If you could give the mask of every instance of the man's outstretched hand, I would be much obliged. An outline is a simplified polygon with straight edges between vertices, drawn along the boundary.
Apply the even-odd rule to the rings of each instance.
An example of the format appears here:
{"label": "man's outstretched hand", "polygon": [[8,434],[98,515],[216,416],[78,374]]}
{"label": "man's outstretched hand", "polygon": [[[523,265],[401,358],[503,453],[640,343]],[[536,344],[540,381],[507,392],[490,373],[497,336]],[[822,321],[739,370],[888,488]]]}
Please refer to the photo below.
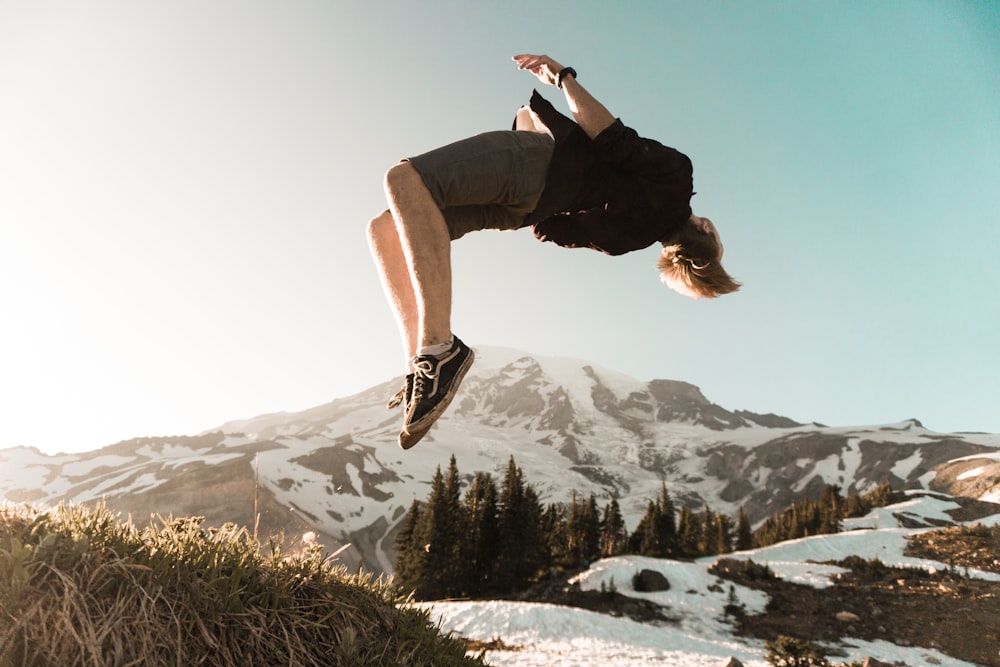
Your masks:
{"label": "man's outstretched hand", "polygon": [[514,55],[513,60],[518,64],[518,69],[528,71],[535,75],[539,80],[548,85],[556,85],[559,72],[563,69],[563,66],[547,55],[539,55],[523,54],[521,55]]}
{"label": "man's outstretched hand", "polygon": [[[582,86],[577,83],[574,71],[569,80],[575,83],[567,87],[564,80],[563,90],[569,107],[576,121],[588,136],[593,139],[615,122],[615,117]],[[545,84],[558,86],[558,75],[565,68],[547,55],[522,54],[513,57],[519,69],[529,71]]]}

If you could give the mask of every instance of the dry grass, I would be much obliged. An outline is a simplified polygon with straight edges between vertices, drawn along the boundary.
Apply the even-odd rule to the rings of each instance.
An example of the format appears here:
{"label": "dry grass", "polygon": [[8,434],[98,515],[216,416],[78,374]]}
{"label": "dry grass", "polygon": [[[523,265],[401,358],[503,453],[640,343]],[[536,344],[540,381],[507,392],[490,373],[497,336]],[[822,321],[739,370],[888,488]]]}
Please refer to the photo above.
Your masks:
{"label": "dry grass", "polygon": [[217,529],[205,528],[199,518],[170,519],[139,529],[100,508],[65,506],[48,511],[9,506],[0,509],[0,667],[93,667],[202,665],[206,666],[455,665],[484,664],[480,658],[466,658],[464,643],[442,635],[429,621],[427,612],[414,607],[388,582],[353,573],[324,557],[318,547],[287,557],[273,541],[265,553],[246,531],[229,524]]}

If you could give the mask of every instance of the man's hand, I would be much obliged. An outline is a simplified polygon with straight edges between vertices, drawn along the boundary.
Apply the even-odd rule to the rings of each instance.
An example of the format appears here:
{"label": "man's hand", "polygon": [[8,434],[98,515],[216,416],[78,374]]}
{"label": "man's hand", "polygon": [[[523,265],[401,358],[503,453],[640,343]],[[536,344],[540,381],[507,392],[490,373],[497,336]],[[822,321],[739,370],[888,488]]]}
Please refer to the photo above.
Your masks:
{"label": "man's hand", "polygon": [[[576,121],[591,139],[595,138],[604,130],[615,122],[615,117],[586,90],[579,83],[572,74],[564,78],[562,88],[571,111]],[[513,57],[519,69],[529,71],[545,84],[557,86],[559,73],[563,70],[563,66],[547,55],[522,54]]]}
{"label": "man's hand", "polygon": [[518,65],[518,69],[528,71],[535,75],[542,83],[549,85],[556,85],[559,72],[563,69],[563,66],[547,55],[539,55],[524,54],[514,56],[513,59]]}

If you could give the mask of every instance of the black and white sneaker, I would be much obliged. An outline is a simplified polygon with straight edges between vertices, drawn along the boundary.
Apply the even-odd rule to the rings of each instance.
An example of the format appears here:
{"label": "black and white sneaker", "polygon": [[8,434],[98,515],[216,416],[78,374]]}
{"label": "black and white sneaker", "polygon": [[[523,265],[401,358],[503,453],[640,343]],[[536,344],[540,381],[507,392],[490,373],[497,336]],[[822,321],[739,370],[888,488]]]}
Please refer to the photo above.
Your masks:
{"label": "black and white sneaker", "polygon": [[413,365],[414,369],[413,390],[403,429],[399,437],[399,444],[404,449],[409,449],[425,436],[432,425],[445,411],[455,396],[462,380],[474,361],[474,352],[455,336],[451,349],[439,356],[422,356],[415,358]]}

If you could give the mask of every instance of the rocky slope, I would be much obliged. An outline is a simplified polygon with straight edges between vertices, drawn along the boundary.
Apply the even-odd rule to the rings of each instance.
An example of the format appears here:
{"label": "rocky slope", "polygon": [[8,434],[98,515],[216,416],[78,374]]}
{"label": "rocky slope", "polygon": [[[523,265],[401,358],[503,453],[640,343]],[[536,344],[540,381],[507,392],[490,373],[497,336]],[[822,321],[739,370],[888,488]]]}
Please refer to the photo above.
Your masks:
{"label": "rocky slope", "polygon": [[1000,503],[1000,436],[993,434],[934,434],[916,420],[866,427],[835,427],[797,423],[784,417],[729,410],[710,402],[695,385],[669,380],[641,381],[576,360],[543,358],[512,350],[483,348],[451,409],[419,446],[405,453],[395,445],[401,414],[385,409],[385,401],[399,387],[399,379],[303,412],[273,414],[228,423],[204,435],[132,439],[88,453],[48,456],[30,448],[0,449],[0,498],[41,503],[104,501],[110,507],[141,521],[151,514],[204,515],[211,524],[233,521],[252,527],[256,497],[262,535],[283,531],[292,537],[313,529],[330,548],[351,542],[341,557],[376,570],[391,571],[393,533],[412,500],[426,498],[432,473],[455,453],[462,474],[488,471],[499,477],[512,454],[546,502],[563,501],[575,490],[603,501],[617,493],[630,530],[664,480],[676,501],[734,514],[741,505],[756,522],[802,497],[817,497],[824,483],[862,492],[887,479],[897,488],[923,488]]}

